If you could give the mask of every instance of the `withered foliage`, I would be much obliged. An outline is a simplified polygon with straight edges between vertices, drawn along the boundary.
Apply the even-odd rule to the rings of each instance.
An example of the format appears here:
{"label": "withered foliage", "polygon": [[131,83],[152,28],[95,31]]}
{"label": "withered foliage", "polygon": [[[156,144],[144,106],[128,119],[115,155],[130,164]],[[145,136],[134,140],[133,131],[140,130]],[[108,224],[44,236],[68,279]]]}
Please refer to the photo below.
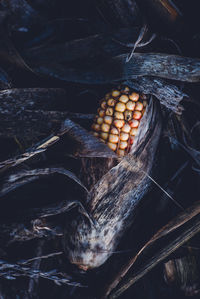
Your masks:
{"label": "withered foliage", "polygon": [[[59,1],[53,0],[1,0],[0,5],[0,245],[0,298],[139,298],[156,299],[173,297],[182,299],[186,295],[195,296],[200,286],[199,232],[200,228],[199,204],[200,184],[200,107],[199,103],[200,81],[200,39],[198,10],[194,3],[186,1],[136,0]],[[120,85],[125,85],[149,96],[151,105],[142,122],[135,150],[122,159],[90,133],[90,128],[101,98],[109,91]],[[93,261],[98,260],[100,267],[85,272],[70,263],[77,250],[93,256]],[[105,246],[108,234],[113,243]],[[194,266],[195,276],[188,269]],[[119,219],[124,219],[119,229]],[[168,273],[173,269],[173,279]]]}

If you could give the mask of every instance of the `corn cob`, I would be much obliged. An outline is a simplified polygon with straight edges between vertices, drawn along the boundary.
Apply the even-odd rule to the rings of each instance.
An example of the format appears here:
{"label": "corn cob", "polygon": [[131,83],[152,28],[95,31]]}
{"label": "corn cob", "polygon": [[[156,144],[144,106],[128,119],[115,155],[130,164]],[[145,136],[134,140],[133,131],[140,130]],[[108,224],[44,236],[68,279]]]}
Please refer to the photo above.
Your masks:
{"label": "corn cob", "polygon": [[134,143],[134,139],[137,134],[140,121],[144,113],[147,103],[145,95],[140,95],[136,92],[126,87],[115,89],[105,95],[105,97],[101,100],[99,109],[92,126],[93,135],[101,139],[100,140],[108,145],[108,147],[122,157],[130,151],[131,147]]}

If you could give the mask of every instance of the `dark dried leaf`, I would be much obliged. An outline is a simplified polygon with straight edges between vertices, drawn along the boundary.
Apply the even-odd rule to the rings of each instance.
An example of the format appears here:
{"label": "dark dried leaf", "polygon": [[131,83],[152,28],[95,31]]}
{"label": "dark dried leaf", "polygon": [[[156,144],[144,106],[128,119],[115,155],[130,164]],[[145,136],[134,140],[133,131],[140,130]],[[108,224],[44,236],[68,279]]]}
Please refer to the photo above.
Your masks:
{"label": "dark dried leaf", "polygon": [[0,260],[0,277],[3,277],[10,280],[15,279],[18,277],[40,278],[42,278],[53,281],[55,283],[61,285],[67,285],[79,287],[84,287],[84,286],[77,282],[72,281],[70,276],[66,275],[66,274],[56,270],[56,269],[48,271],[49,272],[44,272],[40,270],[36,270],[31,268],[31,267],[21,265],[16,263],[17,264],[12,264],[6,261],[2,260]]}
{"label": "dark dried leaf", "polygon": [[111,157],[116,158],[116,154],[111,150],[103,143],[99,141],[99,140],[86,130],[79,125],[75,123],[69,119],[68,119],[64,121],[63,126],[61,130],[71,138],[75,144],[74,143],[73,154],[74,156],[85,157],[103,157],[107,158]]}
{"label": "dark dried leaf", "polygon": [[43,64],[32,68],[37,72],[44,75],[53,77],[63,81],[90,84],[103,84],[133,79],[144,76],[152,76],[169,79],[188,82],[200,82],[200,59],[196,58],[192,58],[173,55],[154,53],[133,53],[131,60],[127,64],[127,54],[114,57],[108,61],[105,61],[103,65],[92,68],[93,67],[85,69],[83,68],[78,69],[64,66],[60,64],[50,63]]}
{"label": "dark dried leaf", "polygon": [[58,174],[66,176],[74,181],[79,185],[87,192],[88,192],[86,188],[74,173],[63,168],[47,168],[43,169],[26,170],[10,175],[6,181],[3,185],[0,192],[0,197],[4,196],[10,192],[24,185],[34,181],[43,177],[49,176],[51,175]]}
{"label": "dark dried leaf", "polygon": [[181,24],[180,24],[182,16],[180,9],[175,5],[175,1],[169,0],[136,0],[136,2],[144,15],[146,16],[149,24],[152,25],[153,29],[157,32],[167,32],[172,34],[170,30],[177,30],[177,26],[179,28]]}
{"label": "dark dried leaf", "polygon": [[13,66],[30,72],[33,73],[34,73],[34,71],[25,61],[17,50],[12,42],[8,37],[8,34],[1,34],[0,39],[1,37],[0,52],[0,60],[7,63],[11,66],[13,67]]}
{"label": "dark dried leaf", "polygon": [[11,81],[6,72],[1,68],[0,69],[0,89],[7,89],[11,87]]}
{"label": "dark dried leaf", "polygon": [[[165,226],[161,229],[147,242],[135,256],[131,258],[127,264],[121,269],[112,282],[108,287],[105,293],[106,298],[114,288],[118,285],[122,278],[126,275],[129,270],[134,264],[139,257],[155,243],[162,239],[169,234],[173,232],[179,228],[183,226],[183,231],[175,235],[166,246],[159,251],[143,266],[126,282],[110,297],[112,298],[116,298],[124,291],[149,271],[156,265],[184,243],[200,230],[200,221],[199,217],[195,218],[200,212],[200,202],[197,202],[192,206],[172,220]],[[187,223],[189,224],[186,227],[183,225]],[[192,222],[190,221],[194,218]]]}
{"label": "dark dried leaf", "polygon": [[66,101],[66,93],[64,89],[56,88],[14,88],[12,89],[0,91],[0,113],[4,114],[10,114],[10,116],[15,113],[21,110],[25,111],[38,110],[43,110],[50,111],[57,110],[56,108],[62,101]]}
{"label": "dark dried leaf", "polygon": [[125,44],[130,42],[134,43],[137,39],[140,29],[139,27],[130,28],[122,28],[116,31],[112,31],[105,34],[98,34],[81,39],[75,40],[60,44],[56,44],[25,50],[21,52],[21,53],[25,60],[29,62],[31,65],[36,64],[36,65],[53,62],[56,63],[62,63],[71,62],[77,60],[79,61],[85,59],[89,60],[95,57],[99,57],[104,58],[112,57],[126,52],[126,48]]}
{"label": "dark dried leaf", "polygon": [[0,91],[0,136],[7,137],[18,137],[33,141],[33,139],[43,135],[48,135],[53,132],[57,132],[61,125],[62,121],[68,117],[75,119],[89,119],[93,118],[93,115],[86,115],[79,113],[71,113],[67,111],[57,111],[66,101],[66,94],[63,89],[55,88],[29,88],[25,89],[13,89]]}
{"label": "dark dried leaf", "polygon": [[18,165],[29,159],[34,156],[45,151],[46,151],[46,149],[55,143],[60,139],[58,136],[56,136],[52,135],[54,136],[49,136],[49,137],[36,144],[36,145],[29,149],[24,153],[20,155],[10,159],[0,162],[0,173],[10,168]]}
{"label": "dark dried leaf", "polygon": [[20,30],[27,31],[31,28],[31,26],[35,25],[41,22],[41,18],[38,13],[32,8],[26,0],[1,0],[1,5],[5,12],[7,12],[9,16],[9,25],[11,25],[11,29],[14,31]]}
{"label": "dark dried leaf", "polygon": [[187,152],[200,168],[200,151],[188,145],[186,141],[185,142],[184,144],[180,143],[178,140],[170,136],[169,135],[170,142],[181,147],[183,150]]}
{"label": "dark dried leaf", "polygon": [[119,1],[111,0],[98,0],[94,2],[96,2],[96,6],[101,15],[106,22],[116,27],[117,26],[121,26],[130,27],[136,24],[141,22],[142,17],[135,0],[122,0],[124,1],[117,0]]}

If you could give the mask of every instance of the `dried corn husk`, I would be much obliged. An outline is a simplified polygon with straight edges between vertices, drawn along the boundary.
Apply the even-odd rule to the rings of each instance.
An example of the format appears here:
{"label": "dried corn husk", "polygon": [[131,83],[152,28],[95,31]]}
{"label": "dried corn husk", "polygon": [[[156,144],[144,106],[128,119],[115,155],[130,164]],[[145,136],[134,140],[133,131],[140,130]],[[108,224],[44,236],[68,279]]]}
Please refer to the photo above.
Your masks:
{"label": "dried corn husk", "polygon": [[[104,263],[112,254],[119,242],[121,237],[134,220],[134,211],[144,195],[148,191],[150,183],[147,174],[151,174],[155,158],[155,155],[161,131],[161,118],[157,103],[151,100],[145,112],[140,124],[140,129],[134,146],[128,155],[123,158],[115,167],[112,167],[114,163],[114,159],[104,159],[101,164],[101,174],[104,170],[104,175],[99,180],[99,165],[91,163],[89,168],[85,166],[91,159],[82,159],[83,168],[88,170],[84,177],[90,177],[92,182],[92,187],[87,199],[87,208],[95,224],[89,223],[87,219],[82,215],[77,215],[71,222],[67,224],[64,243],[66,253],[71,263],[78,265],[79,268],[86,270],[98,267]],[[109,164],[110,170],[107,172]]]}

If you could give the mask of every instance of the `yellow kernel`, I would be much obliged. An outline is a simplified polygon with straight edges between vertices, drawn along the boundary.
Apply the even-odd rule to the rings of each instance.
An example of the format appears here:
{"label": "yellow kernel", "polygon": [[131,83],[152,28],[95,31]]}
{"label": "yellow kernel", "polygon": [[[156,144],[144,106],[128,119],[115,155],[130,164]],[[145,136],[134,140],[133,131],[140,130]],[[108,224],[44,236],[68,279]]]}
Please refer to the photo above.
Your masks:
{"label": "yellow kernel", "polygon": [[138,94],[134,92],[132,92],[130,96],[129,94],[130,101],[131,100],[135,102],[138,101],[139,97],[139,94]]}
{"label": "yellow kernel", "polygon": [[118,102],[115,107],[115,110],[119,112],[124,112],[126,108],[125,104],[120,102]]}
{"label": "yellow kernel", "polygon": [[126,95],[122,95],[119,99],[119,101],[123,103],[127,103],[129,100],[128,96]]}
{"label": "yellow kernel", "polygon": [[123,157],[125,155],[125,151],[121,149],[118,149],[117,154],[121,157]]}
{"label": "yellow kernel", "polygon": [[143,109],[143,104],[142,103],[138,101],[135,106],[135,110],[140,111],[144,110]]}
{"label": "yellow kernel", "polygon": [[101,130],[104,132],[109,132],[110,127],[111,126],[105,123],[104,122],[101,126]]}
{"label": "yellow kernel", "polygon": [[124,114],[121,112],[115,112],[114,115],[115,118],[118,119],[124,119]]}
{"label": "yellow kernel", "polygon": [[121,87],[121,92],[126,93],[126,94],[129,93],[130,90],[129,87]]}
{"label": "yellow kernel", "polygon": [[132,111],[128,110],[127,109],[124,113],[125,119],[126,120],[128,121],[132,119]]}
{"label": "yellow kernel", "polygon": [[126,108],[131,111],[133,111],[135,107],[135,103],[131,101],[130,101],[126,104]]}
{"label": "yellow kernel", "polygon": [[108,133],[103,132],[102,131],[100,135],[103,140],[107,140],[108,136]]}
{"label": "yellow kernel", "polygon": [[119,130],[115,127],[112,127],[110,131],[111,135],[112,134],[118,135],[119,134]]}
{"label": "yellow kernel", "polygon": [[104,121],[105,123],[110,125],[111,124],[112,124],[113,117],[107,115],[104,117]]}
{"label": "yellow kernel", "polygon": [[137,135],[138,129],[136,128],[132,128],[130,132],[130,135],[134,135],[133,136]]}
{"label": "yellow kernel", "polygon": [[100,131],[100,127],[101,128],[99,124],[93,124],[92,127],[92,129],[98,132]]}
{"label": "yellow kernel", "polygon": [[119,139],[119,136],[118,135],[110,134],[109,137],[109,141],[113,143],[118,143]]}
{"label": "yellow kernel", "polygon": [[137,128],[139,125],[139,121],[134,119],[130,121],[129,124],[131,127],[132,128]]}
{"label": "yellow kernel", "polygon": [[122,149],[126,149],[128,145],[129,144],[125,141],[121,141],[119,144],[119,148]]}
{"label": "yellow kernel", "polygon": [[121,120],[117,119],[113,121],[115,122],[114,123],[115,127],[120,128],[122,128],[124,125],[124,120]]}
{"label": "yellow kernel", "polygon": [[117,144],[116,144],[109,142],[107,144],[110,149],[114,151],[117,149]]}
{"label": "yellow kernel", "polygon": [[121,132],[129,133],[131,129],[130,125],[126,123],[121,130],[123,131]]}
{"label": "yellow kernel", "polygon": [[140,111],[134,111],[133,116],[133,118],[137,120],[141,119],[142,115]]}
{"label": "yellow kernel", "polygon": [[101,108],[106,109],[107,105],[106,106],[106,101],[102,101],[101,104]]}
{"label": "yellow kernel", "polygon": [[108,107],[105,112],[106,115],[112,116],[113,114],[113,108],[109,107]]}
{"label": "yellow kernel", "polygon": [[116,101],[117,100],[112,99],[111,97],[109,100],[108,98],[107,104],[112,107],[115,105]]}
{"label": "yellow kernel", "polygon": [[99,117],[98,119],[97,117],[97,124],[101,125],[103,122],[103,118]]}
{"label": "yellow kernel", "polygon": [[105,111],[101,109],[100,110],[99,108],[98,113],[100,117],[104,117],[105,113]]}
{"label": "yellow kernel", "polygon": [[115,97],[119,96],[120,94],[121,93],[117,90],[115,90],[112,92],[112,96]]}
{"label": "yellow kernel", "polygon": [[124,90],[124,92],[129,92],[130,88],[129,90],[129,87],[125,87]]}
{"label": "yellow kernel", "polygon": [[129,134],[127,133],[121,132],[120,135],[120,140],[123,141],[127,141],[129,138]]}

